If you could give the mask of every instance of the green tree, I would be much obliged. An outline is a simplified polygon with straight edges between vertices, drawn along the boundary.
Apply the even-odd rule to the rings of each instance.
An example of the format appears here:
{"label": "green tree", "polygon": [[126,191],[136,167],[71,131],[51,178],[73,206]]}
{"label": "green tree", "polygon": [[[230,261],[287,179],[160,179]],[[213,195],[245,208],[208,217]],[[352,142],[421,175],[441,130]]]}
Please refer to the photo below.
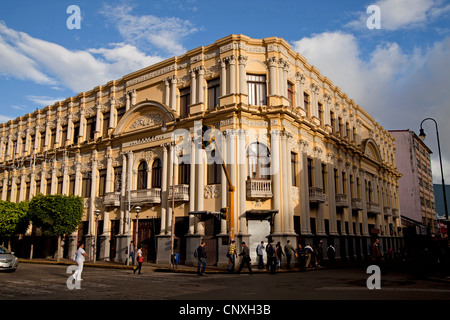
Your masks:
{"label": "green tree", "polygon": [[83,199],[78,196],[50,195],[44,195],[40,194],[32,198],[29,204],[29,209],[30,219],[35,227],[41,228],[43,235],[50,236],[54,236],[58,237],[57,248],[57,259],[59,262],[60,256],[61,236],[70,234],[77,230],[81,222],[83,211]]}
{"label": "green tree", "polygon": [[25,233],[29,225],[28,206],[28,202],[24,201],[25,202],[16,203],[8,201],[0,201],[0,236],[8,239],[16,234],[21,233]]}

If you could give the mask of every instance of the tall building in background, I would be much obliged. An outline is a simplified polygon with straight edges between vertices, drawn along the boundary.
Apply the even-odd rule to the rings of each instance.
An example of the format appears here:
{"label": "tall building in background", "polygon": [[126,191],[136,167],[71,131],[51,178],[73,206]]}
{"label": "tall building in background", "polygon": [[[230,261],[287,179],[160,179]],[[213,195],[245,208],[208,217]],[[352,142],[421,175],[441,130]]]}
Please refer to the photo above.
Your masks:
{"label": "tall building in background", "polygon": [[[230,229],[233,225],[237,243],[246,242],[255,256],[255,245],[270,237],[284,244],[288,241],[321,245],[335,244],[338,259],[367,259],[370,241],[379,236],[384,251],[400,248],[402,238],[398,197],[400,175],[396,169],[394,137],[358,105],[281,38],[252,39],[242,35],[232,35],[127,75],[0,125],[0,194],[3,200],[22,201],[38,194],[74,194],[84,197],[85,212],[81,229],[65,238],[65,256],[73,256],[77,240],[86,240],[86,250],[92,255],[92,245],[97,244],[98,260],[125,261],[127,245],[132,238],[142,246],[146,260],[168,265],[170,260],[171,234],[175,232],[175,248],[184,263],[195,263],[192,252],[203,238],[207,241],[208,265],[227,265],[226,253]],[[204,124],[213,129],[221,153],[202,148],[201,131]],[[225,161],[235,192],[231,203],[227,180],[220,164],[220,153]],[[233,205],[235,218],[210,214]],[[137,217],[136,205],[141,208]]]}
{"label": "tall building in background", "polygon": [[399,193],[400,207],[402,211],[402,223],[405,227],[409,227],[415,229],[417,235],[430,235],[438,232],[437,227],[436,207],[435,203],[431,164],[430,156],[432,152],[413,131],[409,130],[391,130],[389,131],[395,139],[397,167],[402,176],[399,181]]}

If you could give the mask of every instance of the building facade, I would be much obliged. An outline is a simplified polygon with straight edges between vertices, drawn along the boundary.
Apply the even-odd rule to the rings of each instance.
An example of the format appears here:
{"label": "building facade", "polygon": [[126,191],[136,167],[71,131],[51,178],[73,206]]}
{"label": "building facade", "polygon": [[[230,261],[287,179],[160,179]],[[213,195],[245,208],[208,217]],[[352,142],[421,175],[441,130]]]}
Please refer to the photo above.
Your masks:
{"label": "building facade", "polygon": [[[3,200],[22,201],[38,194],[74,194],[84,197],[85,211],[80,231],[66,237],[66,254],[72,257],[78,240],[85,239],[88,251],[96,244],[98,259],[125,261],[127,244],[132,239],[143,246],[147,260],[163,264],[169,263],[172,231],[176,250],[185,264],[194,263],[193,251],[203,238],[207,243],[208,264],[227,265],[226,251],[232,226],[238,244],[245,240],[254,256],[256,244],[270,236],[284,245],[289,238],[294,243],[335,244],[340,259],[362,259],[367,256],[371,238],[379,236],[384,251],[399,248],[402,236],[398,198],[400,176],[396,168],[394,138],[365,111],[280,38],[253,39],[242,35],[231,35],[212,44],[194,49],[181,56],[166,60],[0,125],[0,159],[4,167],[0,173],[0,194]],[[221,166],[222,158],[234,189],[234,220],[213,214],[230,205],[231,195],[225,172]],[[209,125],[216,141],[210,146],[202,149],[202,125]]]}
{"label": "building facade", "polygon": [[399,181],[400,185],[399,192],[400,207],[402,210],[402,224],[406,227],[415,227],[417,235],[426,235],[438,233],[437,226],[437,221],[431,164],[431,151],[421,139],[412,130],[390,130],[391,135],[395,138],[396,147],[395,151],[398,164],[398,169],[402,176]]}

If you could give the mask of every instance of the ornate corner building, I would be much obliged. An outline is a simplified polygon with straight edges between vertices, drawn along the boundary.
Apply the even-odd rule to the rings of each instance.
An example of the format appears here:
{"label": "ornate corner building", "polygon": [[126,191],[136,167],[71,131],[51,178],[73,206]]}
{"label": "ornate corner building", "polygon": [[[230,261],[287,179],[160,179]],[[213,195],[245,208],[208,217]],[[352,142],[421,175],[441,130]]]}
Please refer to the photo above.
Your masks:
{"label": "ornate corner building", "polygon": [[[147,261],[169,264],[173,228],[175,251],[180,253],[182,262],[194,263],[193,250],[203,238],[207,241],[208,264],[225,265],[230,226],[234,225],[236,241],[247,241],[254,256],[256,244],[271,237],[283,244],[289,239],[294,243],[334,244],[340,259],[362,259],[367,256],[371,238],[380,237],[383,251],[399,249],[402,240],[398,195],[400,175],[396,168],[394,138],[364,110],[280,38],[253,39],[242,35],[230,35],[211,44],[194,49],[181,56],[171,58],[1,125],[0,130],[0,195],[3,200],[20,201],[31,198],[38,193],[80,195],[86,203],[81,229],[65,238],[65,256],[73,256],[77,241],[85,238],[88,251],[95,245],[99,260],[125,261],[127,244],[132,240],[143,245]],[[227,179],[220,163],[223,158],[234,188],[234,222],[213,214],[230,205]],[[198,132],[205,123],[213,128],[216,150],[202,149]]]}

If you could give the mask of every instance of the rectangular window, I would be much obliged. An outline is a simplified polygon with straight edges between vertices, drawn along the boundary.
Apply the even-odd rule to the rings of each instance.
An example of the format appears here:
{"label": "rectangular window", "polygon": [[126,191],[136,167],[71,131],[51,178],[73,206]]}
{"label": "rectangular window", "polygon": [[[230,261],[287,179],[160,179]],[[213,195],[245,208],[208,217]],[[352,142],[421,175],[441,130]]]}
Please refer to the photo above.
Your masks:
{"label": "rectangular window", "polygon": [[220,184],[221,182],[221,164],[216,164],[215,162],[211,164],[208,164],[207,167],[207,184]]}
{"label": "rectangular window", "polygon": [[104,114],[103,115],[102,132],[102,137],[106,137],[108,134],[108,130],[110,119],[110,114],[108,113]]}
{"label": "rectangular window", "polygon": [[320,125],[324,125],[324,112],[322,103],[318,103],[318,111],[320,123]]}
{"label": "rectangular window", "polygon": [[305,91],[303,94],[304,103],[304,107],[306,112],[306,116],[309,117],[310,117],[310,97]]}
{"label": "rectangular window", "polygon": [[114,192],[119,192],[121,191],[122,181],[122,167],[115,167],[114,170]]}
{"label": "rectangular window", "polygon": [[208,82],[208,109],[213,109],[217,106],[219,106],[220,86],[220,79],[217,78],[212,80]]}
{"label": "rectangular window", "polygon": [[190,182],[190,164],[181,163],[179,166],[179,180],[178,178],[179,184],[189,184]]}
{"label": "rectangular window", "polygon": [[291,153],[291,176],[292,186],[297,186],[296,177],[296,157],[297,157],[296,153],[292,152]]}
{"label": "rectangular window", "polygon": [[91,177],[87,177],[89,178],[83,178],[82,181],[82,197],[87,198],[89,198],[91,195]]}
{"label": "rectangular window", "polygon": [[308,186],[311,187],[313,186],[313,172],[312,159],[310,158],[307,159],[308,175]]}
{"label": "rectangular window", "polygon": [[266,75],[255,75],[247,74],[248,97],[248,105],[267,105],[266,98]]}
{"label": "rectangular window", "polygon": [[77,123],[74,125],[73,132],[73,142],[74,144],[78,143],[79,129],[80,131],[79,123]]}
{"label": "rectangular window", "polygon": [[190,87],[188,87],[180,90],[180,113],[181,117],[187,117],[189,113],[189,105],[191,104],[191,100]]}
{"label": "rectangular window", "polygon": [[57,180],[57,189],[56,194],[61,195],[62,195],[63,191],[62,189],[63,183],[63,177],[58,177]]}
{"label": "rectangular window", "polygon": [[121,108],[118,108],[117,111],[117,123],[115,124],[119,123],[119,122],[125,113],[126,112],[126,108],[125,106]]}
{"label": "rectangular window", "polygon": [[61,131],[61,137],[60,146],[65,146],[65,145],[67,138],[67,126],[64,126]]}
{"label": "rectangular window", "polygon": [[288,82],[287,85],[287,89],[289,104],[292,108],[293,106],[293,98],[294,96],[293,87],[292,83]]}
{"label": "rectangular window", "polygon": [[69,188],[69,192],[68,194],[70,195],[74,195],[75,193],[75,175],[70,175]]}
{"label": "rectangular window", "polygon": [[99,192],[98,196],[100,197],[103,197],[105,193],[106,187],[106,169],[101,169],[103,170],[99,170]]}
{"label": "rectangular window", "polygon": [[88,119],[87,118],[86,127],[86,134],[87,140],[94,139],[95,132],[96,128],[96,117],[92,117]]}

